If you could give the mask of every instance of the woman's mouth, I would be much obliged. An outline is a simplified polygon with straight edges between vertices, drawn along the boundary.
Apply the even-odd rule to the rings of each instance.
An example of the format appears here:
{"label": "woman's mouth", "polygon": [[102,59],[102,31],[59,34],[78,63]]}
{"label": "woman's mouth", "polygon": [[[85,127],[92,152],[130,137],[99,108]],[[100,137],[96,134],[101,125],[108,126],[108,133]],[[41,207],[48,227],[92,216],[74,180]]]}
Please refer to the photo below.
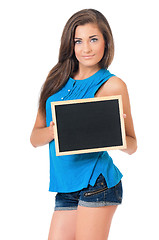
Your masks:
{"label": "woman's mouth", "polygon": [[94,57],[94,55],[86,55],[82,56],[84,59],[90,59]]}

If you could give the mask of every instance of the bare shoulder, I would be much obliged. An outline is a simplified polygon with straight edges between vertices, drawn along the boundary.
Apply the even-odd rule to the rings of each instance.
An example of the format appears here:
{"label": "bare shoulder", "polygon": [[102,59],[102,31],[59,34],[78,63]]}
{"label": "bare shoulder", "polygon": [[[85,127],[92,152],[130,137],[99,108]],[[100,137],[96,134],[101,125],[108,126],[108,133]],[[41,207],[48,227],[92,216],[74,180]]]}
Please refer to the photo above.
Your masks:
{"label": "bare shoulder", "polygon": [[122,94],[127,93],[127,87],[125,82],[121,79],[118,77],[114,76],[112,77],[107,81],[103,84],[96,94],[97,97],[108,96],[114,95],[118,95]]}
{"label": "bare shoulder", "polygon": [[126,87],[126,84],[121,78],[114,76],[112,77],[106,82],[105,83],[105,87],[107,85],[108,86],[115,89],[121,89]]}

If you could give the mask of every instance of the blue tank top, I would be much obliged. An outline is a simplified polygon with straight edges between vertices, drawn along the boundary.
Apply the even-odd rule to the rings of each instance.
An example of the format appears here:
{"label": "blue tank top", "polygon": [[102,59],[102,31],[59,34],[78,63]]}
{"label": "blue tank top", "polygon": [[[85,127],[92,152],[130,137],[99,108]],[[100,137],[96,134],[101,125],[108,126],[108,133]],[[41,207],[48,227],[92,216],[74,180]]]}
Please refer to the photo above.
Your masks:
{"label": "blue tank top", "polygon": [[[71,192],[78,191],[88,186],[88,184],[94,186],[97,178],[102,173],[105,179],[109,189],[117,184],[118,184],[122,177],[122,174],[114,164],[112,159],[109,155],[107,151],[92,153],[77,154],[60,156],[56,156],[55,147],[55,142],[54,140],[49,143],[50,169],[50,182],[49,191],[53,192],[57,192],[66,193]],[[111,74],[108,70],[101,69],[90,77],[83,80],[75,80],[70,77],[65,85],[57,92],[48,98],[46,102],[46,121],[47,127],[50,126],[50,121],[52,121],[51,102],[58,101],[79,99],[90,98],[94,98],[96,93],[101,86],[111,77],[116,75]]]}

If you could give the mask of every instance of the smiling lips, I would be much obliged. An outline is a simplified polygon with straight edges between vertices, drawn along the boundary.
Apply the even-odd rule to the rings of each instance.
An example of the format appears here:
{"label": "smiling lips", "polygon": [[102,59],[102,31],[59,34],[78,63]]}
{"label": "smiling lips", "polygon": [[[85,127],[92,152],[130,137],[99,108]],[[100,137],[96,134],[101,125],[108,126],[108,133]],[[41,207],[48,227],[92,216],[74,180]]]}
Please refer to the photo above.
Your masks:
{"label": "smiling lips", "polygon": [[90,59],[95,56],[93,55],[84,55],[86,56],[81,56],[85,59]]}

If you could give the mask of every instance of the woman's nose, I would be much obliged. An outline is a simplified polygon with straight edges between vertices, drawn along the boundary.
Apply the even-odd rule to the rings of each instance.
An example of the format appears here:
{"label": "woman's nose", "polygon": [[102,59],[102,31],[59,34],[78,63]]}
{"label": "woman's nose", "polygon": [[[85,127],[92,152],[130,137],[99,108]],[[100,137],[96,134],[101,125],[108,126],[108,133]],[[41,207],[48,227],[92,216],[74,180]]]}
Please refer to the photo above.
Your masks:
{"label": "woman's nose", "polygon": [[84,53],[88,53],[91,52],[91,47],[89,43],[85,43],[83,46],[83,51]]}

